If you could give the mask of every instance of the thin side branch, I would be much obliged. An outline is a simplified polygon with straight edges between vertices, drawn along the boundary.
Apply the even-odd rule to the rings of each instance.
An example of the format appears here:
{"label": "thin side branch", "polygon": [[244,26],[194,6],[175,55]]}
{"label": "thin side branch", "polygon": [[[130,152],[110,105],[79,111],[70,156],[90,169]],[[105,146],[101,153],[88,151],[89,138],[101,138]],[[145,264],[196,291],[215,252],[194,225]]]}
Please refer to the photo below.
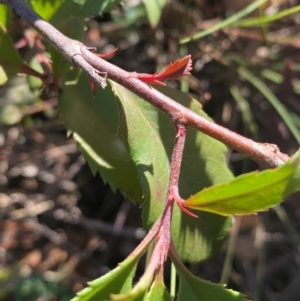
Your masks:
{"label": "thin side branch", "polygon": [[[157,239],[149,264],[147,267],[146,274],[148,270],[153,272],[158,268],[163,269],[164,262],[166,261],[168,255],[171,242],[171,227],[172,215],[174,204],[176,194],[177,195],[180,170],[185,141],[186,133],[186,129],[184,125],[180,124],[176,124],[176,134],[172,157],[168,191],[167,193],[165,205],[163,212],[161,216],[155,224],[155,226],[151,229],[149,233],[153,232],[153,228],[159,227],[158,230],[154,230],[157,235],[156,237]],[[138,250],[140,247],[138,245]]]}
{"label": "thin side branch", "polygon": [[132,255],[140,252],[141,250],[146,248],[152,240],[157,239],[147,270],[153,271],[158,267],[163,268],[163,265],[167,258],[170,246],[171,240],[171,228],[172,214],[174,205],[174,201],[177,201],[178,191],[178,184],[183,153],[185,141],[186,134],[186,130],[185,126],[181,124],[176,124],[176,134],[171,163],[171,168],[169,180],[169,185],[166,198],[164,209],[160,217],[153,226],[148,234],[140,244],[133,252]]}
{"label": "thin side branch", "polygon": [[65,36],[44,20],[39,16],[28,6],[21,0],[0,0],[0,2],[9,6],[22,18],[32,26],[44,37],[69,61],[80,68],[102,87],[106,85],[105,79],[107,73],[107,77],[122,85],[161,110],[168,115],[175,124],[182,124],[186,126],[191,126],[200,131],[222,142],[228,146],[248,156],[263,166],[269,168],[278,167],[288,160],[288,156],[280,152],[279,148],[275,145],[258,143],[250,139],[244,137],[212,122],[207,120],[188,109],[139,80],[133,77],[127,72],[98,57],[89,51],[89,49],[80,42],[69,38]]}
{"label": "thin side branch", "polygon": [[174,187],[178,188],[178,186],[180,171],[183,153],[186,135],[186,128],[184,125],[180,124],[176,124],[176,134],[174,147],[171,162],[171,167],[169,185],[169,194],[172,187]]}
{"label": "thin side branch", "polygon": [[199,217],[188,210],[183,206],[184,200],[180,197],[179,192],[179,179],[182,160],[185,142],[186,134],[186,127],[181,124],[176,124],[176,134],[174,147],[172,155],[171,166],[168,191],[167,194],[166,206],[173,208],[174,200],[177,204],[184,213],[193,217],[197,218]]}

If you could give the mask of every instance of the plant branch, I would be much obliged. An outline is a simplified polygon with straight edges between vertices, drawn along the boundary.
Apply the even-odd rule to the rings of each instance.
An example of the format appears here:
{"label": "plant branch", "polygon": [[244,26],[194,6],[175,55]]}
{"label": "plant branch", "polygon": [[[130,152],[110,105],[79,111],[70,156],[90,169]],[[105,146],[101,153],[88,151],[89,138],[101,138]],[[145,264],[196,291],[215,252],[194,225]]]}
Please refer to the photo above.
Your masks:
{"label": "plant branch", "polygon": [[169,185],[166,198],[164,209],[161,215],[144,239],[137,248],[133,251],[132,255],[140,252],[141,250],[146,248],[155,238],[157,239],[152,253],[150,261],[147,267],[147,271],[152,271],[153,272],[158,268],[163,268],[163,265],[167,258],[171,242],[171,226],[172,216],[174,201],[177,201],[178,193],[178,185],[181,165],[185,141],[186,133],[186,129],[184,125],[180,124],[176,124],[176,134],[171,163],[171,168],[169,180]]}
{"label": "plant branch", "polygon": [[9,6],[22,18],[31,25],[44,37],[70,62],[79,67],[103,88],[106,86],[106,76],[111,79],[127,88],[168,115],[175,124],[179,123],[187,126],[191,126],[200,131],[222,142],[228,146],[248,156],[263,166],[269,168],[278,167],[288,160],[288,156],[280,152],[279,148],[275,145],[258,143],[250,139],[244,137],[210,121],[196,114],[138,79],[133,77],[131,73],[125,71],[91,53],[88,48],[78,41],[69,38],[65,36],[44,20],[39,16],[28,6],[21,0],[0,0],[0,2]]}
{"label": "plant branch", "polygon": [[176,124],[176,134],[174,147],[172,155],[171,166],[168,191],[167,196],[166,202],[166,206],[170,205],[171,209],[173,208],[174,201],[176,201],[181,210],[187,214],[193,217],[198,218],[198,216],[192,213],[183,206],[184,200],[180,197],[178,185],[181,165],[184,147],[186,135],[186,127],[181,124]]}
{"label": "plant branch", "polygon": [[156,243],[152,253],[151,258],[146,270],[145,274],[149,271],[153,272],[159,269],[163,269],[164,262],[166,261],[168,255],[171,242],[171,227],[172,215],[174,203],[178,194],[178,186],[181,164],[185,141],[186,133],[186,129],[184,125],[180,124],[176,124],[176,134],[171,163],[171,168],[169,180],[169,185],[166,198],[165,206],[162,214],[158,221],[159,223],[156,222],[155,226],[151,229],[149,233],[152,232],[152,229],[157,227],[157,225],[160,225],[158,231],[156,229],[155,231],[157,239]]}
{"label": "plant branch", "polygon": [[132,91],[142,98],[158,108],[168,115],[174,123],[180,123],[192,127],[222,142],[228,146],[246,155],[264,167],[271,168],[281,166],[289,157],[281,152],[276,145],[264,143],[259,143],[233,132],[198,115],[150,86],[135,78],[131,77],[130,73],[123,70],[102,59],[97,57],[89,51],[88,51],[86,47],[81,48],[82,55],[93,67],[103,72],[107,72],[109,78]]}
{"label": "plant branch", "polygon": [[[157,241],[152,254],[151,259],[156,251],[161,259],[161,263],[165,261],[168,252],[171,239],[170,235],[171,231],[172,210],[173,210],[174,203],[177,199],[178,193],[178,184],[181,165],[185,141],[186,133],[186,127],[180,124],[176,124],[176,134],[171,163],[171,168],[169,180],[169,184],[164,208],[163,212],[142,242],[140,244],[133,252],[132,254],[139,253],[141,249],[145,249],[154,238],[158,236],[158,241]],[[161,247],[157,247],[158,245]],[[158,252],[157,248],[159,248]]]}
{"label": "plant branch", "polygon": [[38,33],[46,39],[58,52],[64,56],[66,60],[85,71],[89,76],[103,88],[107,87],[106,86],[106,74],[96,70],[82,58],[81,53],[81,48],[85,45],[78,41],[69,38],[64,35],[49,23],[44,20],[29,7],[24,1],[20,0],[0,0],[0,2],[12,8],[15,13],[36,29]]}
{"label": "plant branch", "polygon": [[171,167],[168,192],[167,200],[174,201],[173,194],[175,191],[177,195],[178,193],[178,186],[180,171],[183,153],[186,135],[186,127],[181,124],[176,124],[176,134],[174,147],[172,155],[171,163]]}

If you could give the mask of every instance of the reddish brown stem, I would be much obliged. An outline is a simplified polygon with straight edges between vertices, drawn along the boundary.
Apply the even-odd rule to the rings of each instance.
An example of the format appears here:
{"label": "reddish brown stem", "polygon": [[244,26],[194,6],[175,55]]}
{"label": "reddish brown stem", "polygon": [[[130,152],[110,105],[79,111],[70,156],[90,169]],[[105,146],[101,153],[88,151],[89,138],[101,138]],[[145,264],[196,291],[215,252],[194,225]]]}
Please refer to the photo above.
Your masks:
{"label": "reddish brown stem", "polygon": [[276,145],[259,143],[235,133],[204,118],[198,115],[186,108],[139,80],[133,77],[127,72],[98,57],[89,51],[87,47],[80,42],[69,38],[65,36],[35,13],[32,9],[21,0],[0,0],[0,2],[13,8],[16,13],[30,24],[56,48],[64,57],[75,65],[79,67],[85,72],[96,82],[103,88],[106,84],[105,80],[106,76],[127,88],[158,108],[164,112],[171,118],[174,123],[179,123],[193,127],[214,138],[224,143],[230,147],[248,156],[263,166],[269,168],[277,167],[283,164],[289,157],[281,152]]}
{"label": "reddish brown stem", "polygon": [[170,178],[168,192],[168,196],[167,200],[168,200],[173,197],[173,192],[177,192],[178,190],[178,184],[183,153],[186,135],[186,127],[182,124],[176,124],[176,134],[174,147],[172,156],[171,165]]}
{"label": "reddish brown stem", "polygon": [[157,237],[157,241],[152,254],[147,270],[155,270],[153,266],[162,268],[164,263],[167,258],[168,253],[171,241],[171,228],[172,214],[174,203],[178,197],[178,184],[183,153],[185,141],[186,133],[186,129],[184,125],[180,124],[176,124],[176,134],[172,157],[171,162],[171,169],[170,173],[169,184],[164,211],[161,216],[152,228],[149,233],[137,248],[134,250],[133,255],[149,244],[155,237]]}
{"label": "reddish brown stem", "polygon": [[186,135],[186,127],[181,124],[176,124],[177,133],[175,139],[175,144],[172,156],[171,167],[170,178],[167,198],[167,202],[173,203],[175,200],[182,211],[189,215],[193,217],[198,218],[198,216],[192,213],[183,206],[184,200],[180,197],[179,192],[178,184],[182,159],[185,141]]}
{"label": "reddish brown stem", "polygon": [[188,109],[139,80],[135,78],[131,77],[129,73],[119,68],[100,58],[95,59],[95,55],[89,52],[85,47],[81,47],[82,55],[86,61],[96,69],[107,73],[109,78],[124,86],[152,104],[167,114],[174,123],[180,123],[187,126],[191,126],[216,139],[235,149],[240,152],[245,154],[257,162],[262,166],[272,168],[280,166],[288,159],[287,155],[281,153],[276,145],[256,142],[231,131],[204,118],[196,114],[192,111]]}
{"label": "reddish brown stem", "polygon": [[178,194],[178,185],[181,165],[184,147],[186,135],[186,129],[184,125],[180,124],[176,124],[176,134],[172,157],[171,162],[171,168],[169,181],[169,185],[167,194],[165,207],[161,217],[161,226],[159,230],[158,237],[158,241],[155,247],[152,255],[151,260],[153,256],[157,256],[160,258],[159,263],[161,267],[167,258],[168,253],[171,241],[171,227],[172,215],[174,203]]}

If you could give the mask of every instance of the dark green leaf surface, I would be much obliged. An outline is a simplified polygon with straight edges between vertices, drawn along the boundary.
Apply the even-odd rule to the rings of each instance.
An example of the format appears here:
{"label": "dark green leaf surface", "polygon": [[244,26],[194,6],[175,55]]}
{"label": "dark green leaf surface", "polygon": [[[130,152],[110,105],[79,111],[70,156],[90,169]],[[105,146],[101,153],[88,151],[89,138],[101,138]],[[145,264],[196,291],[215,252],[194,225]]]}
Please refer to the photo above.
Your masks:
{"label": "dark green leaf surface", "polygon": [[249,301],[245,296],[238,292],[232,290],[226,289],[223,285],[217,284],[212,283],[201,279],[193,275],[186,269],[184,265],[175,258],[172,258],[179,276],[179,289],[178,294],[177,301],[213,301],[217,300],[224,301]]}
{"label": "dark green leaf surface", "polygon": [[265,210],[281,202],[284,197],[298,190],[300,186],[300,151],[294,157],[281,167],[276,169],[268,170],[261,172],[254,172],[242,175],[227,183],[223,183],[203,190],[188,199],[185,203],[185,207],[212,212],[225,215],[246,214],[250,214],[259,211]]}
{"label": "dark green leaf surface", "polygon": [[[53,16],[50,21],[51,23],[55,25],[59,24],[60,20],[68,18],[70,16],[79,17],[77,18],[83,19],[90,16],[98,16],[106,12],[110,12],[114,6],[120,4],[123,0],[96,0],[98,1],[92,0],[70,0],[66,1],[61,1],[63,2]],[[42,1],[44,0],[39,0]]]}
{"label": "dark green leaf surface", "polygon": [[[143,205],[143,220],[146,226],[150,227],[157,219],[161,213],[164,205],[169,178],[170,160],[173,147],[175,134],[174,127],[166,116],[158,110],[126,89],[115,83],[112,83],[114,92],[120,100],[120,130],[122,137],[135,164],[143,189],[144,200]],[[180,180],[180,192],[183,197],[187,197],[200,189],[218,183],[230,180],[232,176],[226,164],[224,153],[226,149],[223,144],[189,128],[187,137]],[[182,259],[193,262],[199,261],[211,256],[213,252],[217,250],[229,231],[232,220],[221,216],[207,213],[200,213],[198,219],[192,218],[184,214],[175,205],[172,230],[173,239],[176,247]],[[185,94],[168,88],[159,89],[176,100],[179,100],[188,107],[205,116],[198,102],[193,100]]]}
{"label": "dark green leaf surface", "polygon": [[59,21],[66,19],[71,16],[76,17],[83,19],[92,15],[94,16],[100,15],[105,12],[110,12],[114,6],[119,4],[123,1],[119,0],[62,0],[53,0],[49,1],[41,0],[30,1],[32,8],[43,18],[51,23],[56,26],[61,22]]}
{"label": "dark green leaf surface", "polygon": [[142,196],[142,192],[134,164],[128,153],[124,144],[120,138],[117,131],[118,121],[118,111],[115,98],[109,87],[105,89],[99,89],[94,99],[88,85],[88,81],[86,75],[82,74],[76,84],[66,85],[63,88],[64,92],[59,97],[59,112],[68,130],[73,133],[75,139],[81,148],[85,157],[94,173],[99,171],[103,180],[109,183],[113,190],[120,189],[123,195],[135,202],[140,200]]}
{"label": "dark green leaf surface", "polygon": [[81,9],[83,10],[85,15],[91,15],[100,14],[104,12],[110,12],[113,8],[115,6],[121,3],[123,1],[121,0],[96,0],[98,1],[90,0],[72,0],[76,3],[80,4],[82,7]]}
{"label": "dark green leaf surface", "polygon": [[0,85],[4,84],[7,80],[8,79],[20,72],[21,68],[25,66],[27,67],[27,65],[21,58],[18,52],[15,48],[13,43],[6,31],[4,27],[0,24],[0,43],[1,47],[0,56]]}

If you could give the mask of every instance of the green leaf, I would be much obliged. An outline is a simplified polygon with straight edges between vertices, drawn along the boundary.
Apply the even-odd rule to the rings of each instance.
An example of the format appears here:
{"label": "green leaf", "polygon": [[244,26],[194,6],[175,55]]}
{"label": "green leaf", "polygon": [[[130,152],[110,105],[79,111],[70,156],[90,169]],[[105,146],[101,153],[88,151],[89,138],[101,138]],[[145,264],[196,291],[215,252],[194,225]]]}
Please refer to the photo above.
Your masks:
{"label": "green leaf", "polygon": [[150,289],[145,301],[171,301],[171,298],[166,288],[163,280],[162,273],[158,273]]}
{"label": "green leaf", "polygon": [[50,21],[51,23],[55,25],[59,24],[60,20],[66,19],[70,16],[79,17],[77,18],[83,19],[92,15],[94,16],[98,16],[106,12],[110,12],[114,7],[116,5],[120,4],[123,0],[96,0],[98,1],[92,0],[67,0],[69,1],[64,1],[57,11],[53,16]]}
{"label": "green leaf", "polygon": [[199,32],[189,37],[184,38],[180,40],[180,44],[182,44],[190,42],[190,41],[199,39],[212,33],[228,26],[239,20],[245,16],[249,14],[260,7],[263,4],[269,0],[258,0],[250,3],[248,6],[222,21],[213,26],[208,29]]}
{"label": "green leaf", "polygon": [[0,4],[0,22],[4,27],[8,27],[7,26],[11,18],[11,10],[5,5]]}
{"label": "green leaf", "polygon": [[143,0],[143,2],[145,6],[148,18],[149,21],[151,26],[154,28],[157,26],[160,20],[162,12],[163,9],[166,4],[166,0],[154,0],[150,1],[146,0]]}
{"label": "green leaf", "polygon": [[23,117],[23,114],[19,106],[18,106],[14,104],[7,104],[1,109],[0,114],[0,123],[2,123],[8,125],[12,125],[17,123],[20,122]]}
{"label": "green leaf", "polygon": [[255,172],[242,175],[227,183],[223,183],[203,190],[188,199],[184,205],[189,208],[207,211],[225,215],[244,214],[250,214],[259,211],[265,210],[281,202],[284,197],[298,190],[300,186],[300,151],[294,157],[281,167],[276,169],[268,170],[259,173]]}
{"label": "green leaf", "polygon": [[256,140],[260,140],[258,139],[259,135],[259,129],[254,117],[252,113],[248,102],[243,96],[241,92],[237,86],[234,85],[230,87],[230,92],[237,104],[241,112],[242,117],[244,125],[248,128],[250,133],[252,134],[255,139]]}
{"label": "green leaf", "polygon": [[[180,175],[179,188],[180,193],[183,198],[188,198],[192,194],[203,188],[211,186],[215,184],[231,180],[234,177],[228,167],[225,156],[227,149],[225,145],[218,141],[192,128],[188,128]],[[181,259],[185,261],[195,262],[206,259],[214,254],[221,246],[231,227],[232,219],[222,216],[204,212],[198,212],[199,219],[192,218],[181,212],[177,205],[175,206],[173,214],[172,233],[173,240],[177,251],[180,255]],[[211,120],[201,108],[200,102],[188,96],[188,94],[166,87],[158,87],[159,90],[174,100],[189,108],[199,115],[207,119]],[[163,141],[166,141],[165,146],[171,156],[172,149],[174,144],[172,136],[165,133]],[[167,119],[166,124],[162,124],[162,129],[171,123]]]}
{"label": "green leaf", "polygon": [[146,217],[146,225],[150,226],[159,216],[165,199],[168,182],[169,172],[169,159],[164,148],[158,128],[158,122],[159,114],[157,110],[147,102],[141,99],[133,93],[116,83],[111,81],[114,93],[119,98],[120,124],[120,133],[124,142],[127,147],[131,157],[135,163],[139,180],[143,190],[143,207],[151,202],[155,203],[154,206],[159,207],[159,211],[154,220],[149,223]]}
{"label": "green leaf", "polygon": [[264,24],[270,23],[296,13],[300,11],[300,5],[297,5],[287,9],[278,11],[278,12],[272,15],[268,15],[250,18],[238,21],[235,25],[236,26],[249,27],[256,26],[260,26]]}
{"label": "green leaf", "polygon": [[254,86],[262,93],[275,109],[281,117],[291,132],[298,143],[300,143],[300,131],[292,118],[285,107],[275,95],[267,86],[267,85],[252,73],[250,71],[243,67],[238,67],[237,72]]}
{"label": "green leaf", "polygon": [[70,301],[89,301],[106,300],[110,299],[110,295],[113,294],[124,293],[130,290],[132,286],[132,282],[135,272],[137,263],[140,258],[141,254],[138,256],[130,256],[117,267],[113,270],[101,277],[89,283],[89,286],[78,292],[76,297]]}
{"label": "green leaf", "polygon": [[[51,56],[52,66],[52,70],[54,81],[57,81],[62,77],[70,70],[71,66],[71,65],[53,46],[49,45],[49,52]],[[81,41],[83,38],[83,25],[81,21],[77,18],[72,16],[67,19],[62,21],[58,26],[58,30],[70,38],[75,39]]]}
{"label": "green leaf", "polygon": [[7,80],[17,74],[24,65],[26,65],[21,58],[18,52],[15,48],[13,43],[6,31],[4,27],[0,24],[0,43],[1,47],[0,56],[0,64],[2,68],[1,69],[0,85],[4,84]]}
{"label": "green leaf", "polygon": [[130,255],[113,270],[97,279],[90,282],[88,287],[77,293],[77,296],[70,301],[96,301],[100,300],[137,301],[143,301],[148,289],[153,281],[153,273],[144,274],[137,284],[132,289],[132,284],[136,269],[137,263],[143,254],[152,242],[150,239],[144,246]]}
{"label": "green leaf", "polygon": [[261,75],[267,79],[279,85],[280,83],[281,85],[284,81],[284,76],[280,73],[274,71],[270,69],[265,68],[261,71]]}
{"label": "green leaf", "polygon": [[134,165],[123,143],[118,134],[118,111],[115,98],[110,88],[103,89],[99,89],[94,99],[89,87],[86,75],[81,74],[77,83],[70,85],[65,84],[63,88],[64,92],[59,95],[59,102],[58,106],[59,112],[68,130],[72,132],[75,139],[81,148],[85,157],[94,173],[99,172],[104,181],[108,182],[114,191],[119,188],[123,195],[134,202],[138,202],[142,197],[142,193],[141,188]]}
{"label": "green leaf", "polygon": [[104,12],[110,12],[113,8],[115,6],[121,3],[123,1],[121,0],[96,0],[98,1],[90,0],[72,0],[76,3],[80,4],[82,7],[81,9],[83,10],[85,15],[95,15],[100,14]]}
{"label": "green leaf", "polygon": [[177,301],[200,301],[198,300],[205,301],[219,300],[226,301],[249,301],[244,295],[238,292],[224,288],[224,285],[216,284],[206,281],[200,279],[191,274],[179,260],[173,256],[171,256],[176,268],[180,280],[179,285],[179,290],[178,294]]}
{"label": "green leaf", "polygon": [[[32,91],[36,91],[40,89],[42,87],[43,83],[41,79],[34,76],[29,76],[27,77],[29,85]],[[38,72],[43,73],[43,68],[37,57],[38,56],[33,56],[29,63],[30,67]]]}
{"label": "green leaf", "polygon": [[111,301],[144,301],[148,291],[149,287],[150,287],[154,277],[153,273],[145,273],[140,279],[138,283],[135,285],[133,289],[123,294],[115,295],[117,294],[111,294],[110,299],[111,297]]}
{"label": "green leaf", "polygon": [[0,43],[1,47],[0,56],[0,85],[2,85],[10,78],[14,76],[18,73],[24,73],[28,74],[42,76],[39,74],[34,70],[26,63],[22,60],[18,52],[15,48],[13,43],[6,31],[4,27],[0,23]]}
{"label": "green leaf", "polygon": [[0,66],[0,85],[2,85],[6,83],[8,79],[7,75],[4,69]]}
{"label": "green leaf", "polygon": [[[143,221],[146,227],[150,227],[155,222],[162,212],[165,201],[169,177],[170,159],[173,148],[175,134],[174,127],[166,116],[153,106],[118,84],[112,82],[113,90],[120,101],[120,125],[119,130],[131,156],[136,165],[144,196],[143,209]],[[225,146],[219,142],[193,129],[188,129],[180,180],[180,192],[183,197],[188,197],[200,189],[218,183],[232,179],[232,175],[227,166],[224,154],[226,150]],[[175,206],[173,215],[172,234],[175,246],[183,260],[194,262],[205,259],[218,249],[229,231],[231,223],[231,218],[227,218],[217,215],[201,212],[198,220],[184,214]],[[207,117],[201,109],[200,104],[181,92],[167,88],[159,88],[165,93],[203,116]]]}
{"label": "green leaf", "polygon": [[69,2],[69,0],[68,1],[64,0],[47,0],[49,1],[41,0],[32,0],[34,1],[30,1],[30,3],[35,12],[39,14],[41,17],[47,21],[49,21],[55,14],[62,5],[65,2]]}

